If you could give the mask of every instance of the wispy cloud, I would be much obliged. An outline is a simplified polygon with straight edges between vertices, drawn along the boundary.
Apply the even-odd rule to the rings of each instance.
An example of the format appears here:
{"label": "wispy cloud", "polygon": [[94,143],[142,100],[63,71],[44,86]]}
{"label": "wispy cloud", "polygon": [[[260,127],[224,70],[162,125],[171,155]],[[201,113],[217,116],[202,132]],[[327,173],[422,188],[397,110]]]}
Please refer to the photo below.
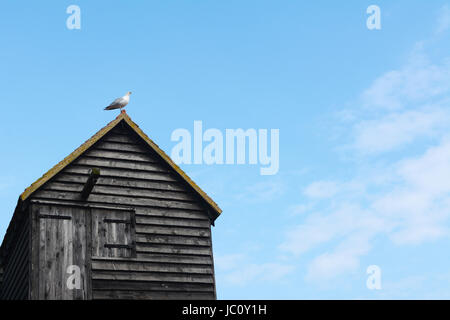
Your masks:
{"label": "wispy cloud", "polygon": [[364,154],[375,154],[394,150],[394,149],[414,142],[417,138],[424,137],[432,137],[439,133],[439,130],[446,129],[450,122],[450,112],[439,107],[425,109],[390,113],[378,119],[362,120],[355,125],[356,136],[355,137],[354,147],[360,152]]}
{"label": "wispy cloud", "polygon": [[438,137],[440,133],[446,129],[450,123],[450,112],[448,108],[450,101],[450,59],[445,59],[440,63],[431,63],[425,53],[421,43],[414,48],[406,65],[398,70],[389,71],[377,78],[369,88],[364,91],[360,98],[359,102],[362,108],[357,108],[351,111],[342,112],[348,125],[353,126],[353,141],[350,146],[363,155],[368,155],[391,151],[409,144],[422,137]]}
{"label": "wispy cloud", "polygon": [[357,270],[359,266],[359,257],[365,254],[370,250],[370,246],[369,242],[370,236],[363,232],[356,232],[341,242],[333,252],[326,252],[317,256],[309,265],[306,280],[319,281],[328,280],[343,273]]}
{"label": "wispy cloud", "polygon": [[449,5],[445,4],[447,5],[442,6],[440,10],[439,16],[437,22],[436,33],[438,34],[442,33],[446,31],[450,28],[450,9]]}
{"label": "wispy cloud", "polygon": [[284,277],[293,271],[294,267],[291,265],[286,265],[278,263],[265,263],[261,264],[246,264],[240,267],[239,269],[229,273],[223,279],[228,283],[235,285],[245,285],[251,282],[257,283],[267,281],[277,281]]}
{"label": "wispy cloud", "polygon": [[333,196],[337,193],[338,189],[338,186],[336,182],[330,181],[318,181],[313,183],[312,183],[305,188],[304,193],[307,197],[314,198],[328,198]]}
{"label": "wispy cloud", "polygon": [[[403,67],[385,73],[373,81],[372,85],[361,94],[358,107],[341,113],[343,121],[352,128],[350,137],[343,144],[350,158],[359,160],[348,165],[354,166],[354,174],[345,180],[327,179],[312,182],[302,191],[307,201],[290,208],[302,213],[300,223],[289,228],[280,249],[296,257],[312,252],[313,258],[308,262],[306,279],[310,281],[322,281],[358,270],[361,258],[372,250],[374,239],[379,236],[384,236],[396,245],[415,245],[450,236],[450,138],[447,131],[450,121],[450,59],[444,59],[438,63],[433,63],[427,58],[425,45],[421,42],[414,47],[409,59]],[[450,27],[450,11],[445,7],[439,20],[441,33]],[[364,174],[358,173],[362,162],[364,167]]]}
{"label": "wispy cloud", "polygon": [[215,258],[215,265],[222,283],[235,286],[243,286],[252,283],[258,283],[264,281],[279,281],[294,270],[294,266],[289,264],[285,264],[277,262],[257,263],[251,262],[249,257],[245,254],[237,253],[235,254],[223,255]]}
{"label": "wispy cloud", "polygon": [[[360,258],[371,250],[371,242],[376,236],[385,235],[398,245],[413,245],[435,240],[450,235],[450,139],[444,137],[438,145],[429,148],[420,156],[403,159],[393,164],[387,169],[394,183],[386,184],[376,192],[368,193],[364,196],[355,197],[351,194],[340,194],[340,200],[337,204],[333,199],[324,199],[320,209],[308,213],[304,222],[290,229],[286,235],[286,240],[280,245],[281,249],[297,256],[327,244],[327,252],[320,254],[310,262],[307,276],[309,280],[327,279],[344,273],[354,271]],[[380,185],[379,180],[375,177],[361,180],[369,191]]]}
{"label": "wispy cloud", "polygon": [[364,112],[370,112],[386,110],[396,110],[408,108],[417,103],[429,103],[431,98],[432,100],[450,92],[450,84],[448,80],[450,76],[450,64],[447,59],[440,64],[434,64],[430,62],[427,56],[424,52],[423,43],[418,42],[412,52],[406,65],[399,69],[387,72],[375,80],[371,86],[362,93],[361,98],[361,104],[364,108]]}
{"label": "wispy cloud", "polygon": [[283,182],[279,178],[275,177],[271,177],[267,179],[269,180],[248,185],[241,190],[237,198],[241,200],[246,199],[252,202],[263,202],[272,200],[277,198],[281,196],[285,191]]}

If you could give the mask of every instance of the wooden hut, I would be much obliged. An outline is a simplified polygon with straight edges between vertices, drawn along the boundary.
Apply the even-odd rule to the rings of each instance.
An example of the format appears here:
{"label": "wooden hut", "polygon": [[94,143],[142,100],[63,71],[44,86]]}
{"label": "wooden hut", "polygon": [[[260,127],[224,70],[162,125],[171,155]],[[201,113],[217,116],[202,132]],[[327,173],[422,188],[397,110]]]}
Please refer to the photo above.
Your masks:
{"label": "wooden hut", "polygon": [[0,299],[216,299],[211,232],[211,226],[222,211],[215,202],[204,192],[122,111],[119,116],[35,182],[20,195],[14,214],[0,248]]}

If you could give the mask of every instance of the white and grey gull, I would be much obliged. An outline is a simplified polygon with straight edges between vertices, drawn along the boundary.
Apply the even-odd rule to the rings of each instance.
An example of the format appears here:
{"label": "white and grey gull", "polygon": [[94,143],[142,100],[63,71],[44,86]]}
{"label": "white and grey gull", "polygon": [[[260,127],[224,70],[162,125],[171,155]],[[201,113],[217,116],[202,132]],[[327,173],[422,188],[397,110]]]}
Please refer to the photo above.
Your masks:
{"label": "white and grey gull", "polygon": [[124,96],[116,99],[109,105],[107,107],[106,106],[104,110],[109,110],[120,109],[120,110],[126,106],[129,102],[129,97],[130,99],[131,92],[127,92]]}

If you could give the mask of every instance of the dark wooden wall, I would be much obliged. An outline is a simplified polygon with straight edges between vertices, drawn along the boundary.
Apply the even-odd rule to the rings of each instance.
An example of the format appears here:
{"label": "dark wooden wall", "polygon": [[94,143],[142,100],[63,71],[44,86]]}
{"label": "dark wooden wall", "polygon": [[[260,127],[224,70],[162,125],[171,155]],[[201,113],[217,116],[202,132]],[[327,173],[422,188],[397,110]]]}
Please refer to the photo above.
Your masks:
{"label": "dark wooden wall", "polygon": [[3,279],[0,291],[0,300],[23,300],[28,299],[29,281],[29,243],[30,239],[29,216],[25,211],[22,215],[14,217],[14,232],[9,242],[8,256],[3,257]]}
{"label": "dark wooden wall", "polygon": [[216,299],[211,236],[211,224],[202,201],[176,173],[153,152],[144,145],[130,128],[125,125],[115,128],[98,142],[93,147],[32,195],[32,200],[71,203],[84,203],[80,199],[80,193],[88,177],[89,169],[93,167],[100,168],[101,174],[99,179],[87,201],[88,204],[133,208],[135,212],[134,240],[135,244],[133,255],[92,256],[92,299],[122,298],[139,299]]}
{"label": "dark wooden wall", "polygon": [[2,292],[1,294],[2,289],[3,275],[3,268],[1,264],[1,260],[0,262],[0,297],[2,297]]}

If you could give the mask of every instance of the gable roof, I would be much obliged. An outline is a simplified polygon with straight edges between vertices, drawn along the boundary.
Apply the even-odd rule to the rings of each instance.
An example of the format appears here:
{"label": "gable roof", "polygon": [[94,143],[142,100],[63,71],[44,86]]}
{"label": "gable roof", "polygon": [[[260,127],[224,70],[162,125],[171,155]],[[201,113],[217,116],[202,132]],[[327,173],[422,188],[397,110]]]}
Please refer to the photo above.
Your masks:
{"label": "gable roof", "polygon": [[125,121],[134,132],[152,149],[173,169],[177,172],[184,181],[193,188],[198,195],[214,210],[214,220],[220,215],[222,211],[216,203],[192,180],[188,176],[179,166],[172,161],[170,157],[153,142],[126,113],[123,109],[118,117],[108,124],[74,151],[48,171],[44,175],[29,186],[20,196],[20,200],[24,201],[44,184],[48,181],[85,152],[98,141],[122,121]]}

